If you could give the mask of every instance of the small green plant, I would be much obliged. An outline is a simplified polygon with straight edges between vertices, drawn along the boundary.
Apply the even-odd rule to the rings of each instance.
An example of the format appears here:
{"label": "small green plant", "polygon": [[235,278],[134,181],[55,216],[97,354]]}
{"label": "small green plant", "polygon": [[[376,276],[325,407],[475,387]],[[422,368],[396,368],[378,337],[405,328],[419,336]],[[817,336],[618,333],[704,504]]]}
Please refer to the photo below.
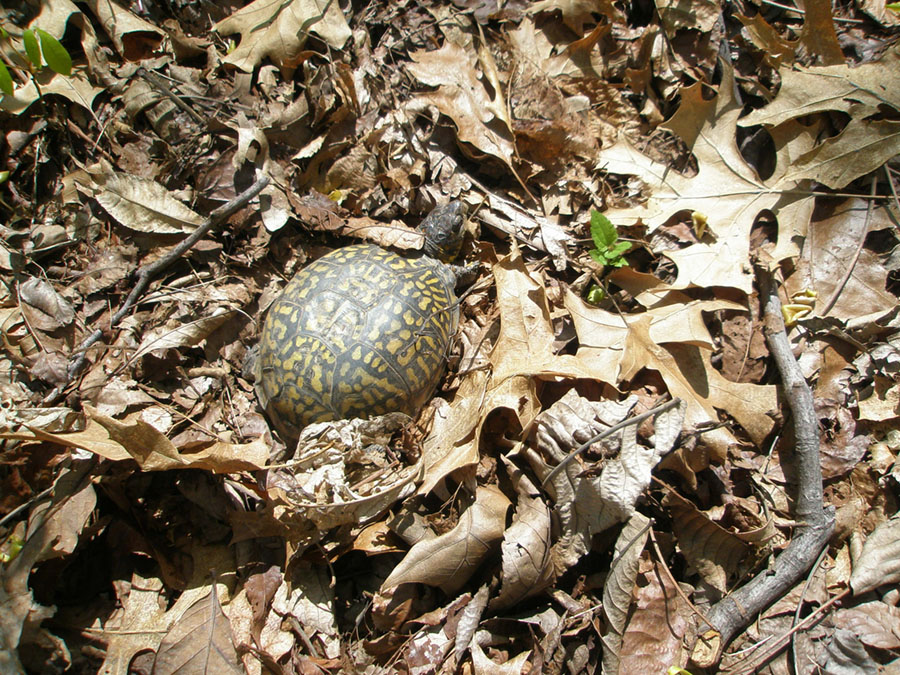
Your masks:
{"label": "small green plant", "polygon": [[[628,242],[618,241],[618,233],[615,227],[607,217],[592,209],[591,214],[590,229],[594,247],[589,253],[593,260],[605,267],[621,267],[629,265],[623,254],[631,247]],[[599,305],[606,296],[606,292],[599,284],[591,284],[586,295],[587,302]]]}
{"label": "small green plant", "polygon": [[591,215],[590,230],[595,248],[589,251],[592,258],[601,265],[613,267],[621,267],[629,265],[623,255],[630,247],[629,242],[618,241],[618,233],[615,227],[607,217],[593,209]]}
{"label": "small green plant", "polygon": [[[72,61],[68,52],[58,39],[42,29],[26,29],[22,35],[22,42],[24,49],[24,56],[12,43],[10,36],[4,29],[0,28],[0,39],[8,43],[12,48],[22,59],[26,65],[27,70],[39,92],[40,89],[36,79],[36,74],[42,69],[44,64],[54,72],[61,75],[67,76],[71,75]],[[7,95],[12,95],[14,91],[14,83],[10,72],[5,64],[0,60],[0,91]]]}

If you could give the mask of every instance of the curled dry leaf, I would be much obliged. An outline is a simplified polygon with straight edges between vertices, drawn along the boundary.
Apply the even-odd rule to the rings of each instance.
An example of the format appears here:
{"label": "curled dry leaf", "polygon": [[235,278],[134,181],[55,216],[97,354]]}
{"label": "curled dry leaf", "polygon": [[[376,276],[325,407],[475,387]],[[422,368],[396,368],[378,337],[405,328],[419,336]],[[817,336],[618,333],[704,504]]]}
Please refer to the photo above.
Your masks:
{"label": "curled dry leaf", "polygon": [[669,491],[664,499],[664,504],[669,508],[672,515],[672,528],[681,551],[689,562],[706,582],[721,593],[726,593],[728,578],[737,571],[740,562],[748,552],[749,547],[738,537],[713,521],[693,504],[673,491]]}
{"label": "curled dry leaf", "polygon": [[272,601],[272,611],[284,621],[294,618],[304,627],[308,637],[314,638],[324,647],[325,655],[330,658],[337,658],[340,653],[340,645],[339,632],[336,621],[334,603],[335,599],[329,571],[326,567],[300,562],[292,566],[292,573],[289,583],[282,583],[277,590]]}
{"label": "curled dry leaf", "polygon": [[[442,113],[454,121],[459,139],[472,145],[480,151],[501,160],[515,174],[513,162],[516,152],[513,134],[509,126],[505,100],[501,87],[485,85],[479,76],[478,61],[474,49],[465,49],[447,39],[440,49],[430,51],[422,50],[410,54],[413,61],[407,67],[414,77],[425,85],[437,87],[436,91],[418,94],[415,102],[434,105]],[[482,68],[483,77],[487,78],[490,68]]]}
{"label": "curled dry leaf", "polygon": [[551,518],[549,509],[540,497],[519,494],[512,524],[506,531],[501,545],[502,559],[502,582],[501,591],[491,604],[492,611],[497,611],[538,593],[548,587],[556,576],[551,556]]}
{"label": "curled dry leaf", "polygon": [[461,516],[457,525],[450,531],[436,538],[422,541],[414,545],[382,585],[383,590],[405,583],[422,583],[438,587],[451,595],[464,585],[491,550],[502,538],[506,525],[506,514],[510,504],[509,500],[497,487],[486,486],[477,488],[475,501]]}
{"label": "curled dry leaf", "polygon": [[228,320],[238,312],[222,307],[215,307],[208,316],[201,317],[187,323],[177,323],[173,326],[168,324],[153,329],[144,334],[140,344],[129,360],[134,361],[148,353],[155,351],[169,349],[178,349],[184,347],[192,347],[197,345],[207,338]]}
{"label": "curled dry leaf", "polygon": [[110,460],[119,461],[134,459],[144,471],[158,471],[182,468],[194,468],[205,469],[220,473],[231,473],[257,470],[265,467],[268,459],[269,449],[261,439],[245,444],[236,444],[214,441],[199,445],[199,450],[192,449],[191,454],[182,454],[167,437],[144,420],[139,411],[119,420],[101,414],[85,403],[84,410],[87,418],[83,429],[78,431],[50,431],[28,424],[24,425],[27,432],[7,433],[5,437],[14,437],[23,440],[42,440],[88,451]]}
{"label": "curled dry leaf", "polygon": [[664,673],[669,666],[682,662],[682,641],[688,630],[690,613],[685,603],[678,594],[669,577],[660,568],[657,560],[652,566],[644,564],[641,576],[642,580],[634,589],[634,606],[629,616],[619,657],[619,673]]}
{"label": "curled dry leaf", "polygon": [[476,675],[519,675],[523,672],[532,654],[531,650],[524,651],[510,658],[502,663],[497,663],[486,655],[481,646],[477,643],[473,643],[471,648],[473,671]]}
{"label": "curled dry leaf", "polygon": [[18,293],[22,311],[31,327],[44,331],[52,331],[67,325],[74,321],[75,313],[73,307],[57,293],[51,284],[42,279],[32,277],[18,285]]}
{"label": "curled dry leaf", "polygon": [[402,464],[388,447],[392,435],[410,420],[402,413],[392,413],[371,420],[351,419],[310,425],[301,432],[294,460],[282,469],[270,473],[268,489],[276,505],[275,514],[286,523],[309,520],[321,533],[339,525],[361,523],[377,517],[399,500],[411,493],[422,476],[423,466],[421,461],[411,465]]}
{"label": "curled dry leaf", "polygon": [[[628,426],[603,441],[603,455],[618,454],[603,460],[599,476],[581,475],[584,467],[576,458],[547,485],[556,502],[562,533],[555,547],[556,558],[567,566],[573,565],[589,550],[592,536],[630,518],[634,512],[636,501],[649,484],[651,472],[663,455],[671,450],[680,433],[684,415],[683,404],[657,416],[653,448],[642,446],[638,441],[635,425]],[[633,396],[621,402],[607,401],[592,404],[572,390],[538,418],[537,442],[539,452],[557,464],[586,440],[624,420],[637,402],[637,398]],[[549,473],[550,465],[537,453],[526,449],[525,454],[537,474],[542,477]]]}

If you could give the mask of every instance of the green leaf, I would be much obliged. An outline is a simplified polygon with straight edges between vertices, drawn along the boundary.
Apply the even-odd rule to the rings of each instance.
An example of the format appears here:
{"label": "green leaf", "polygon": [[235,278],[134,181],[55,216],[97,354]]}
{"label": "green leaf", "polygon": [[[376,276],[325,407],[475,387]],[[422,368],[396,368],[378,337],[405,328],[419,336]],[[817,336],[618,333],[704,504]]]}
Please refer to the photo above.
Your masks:
{"label": "green leaf", "polygon": [[52,35],[39,28],[35,30],[40,38],[40,42],[44,58],[51,70],[61,75],[68,76],[71,74],[72,64],[71,58],[65,47]]}
{"label": "green leaf", "polygon": [[618,234],[615,227],[607,217],[600,213],[592,210],[590,228],[591,234],[595,247],[602,252],[618,240]]}
{"label": "green leaf", "polygon": [[600,286],[593,284],[589,289],[586,298],[587,302],[594,304],[599,304],[605,297],[605,292]]}
{"label": "green leaf", "polygon": [[598,263],[602,265],[607,264],[606,252],[595,249],[589,251],[591,258]]}
{"label": "green leaf", "polygon": [[34,32],[30,29],[26,29],[23,33],[23,39],[25,51],[28,58],[34,68],[40,68],[42,64],[39,44]]}
{"label": "green leaf", "polygon": [[0,91],[7,95],[12,95],[14,90],[12,78],[6,66],[0,61]]}
{"label": "green leaf", "polygon": [[608,253],[609,257],[613,258],[613,257],[617,258],[622,256],[624,253],[630,249],[631,245],[629,242],[619,242],[609,248]]}
{"label": "green leaf", "polygon": [[10,170],[3,170],[5,171],[0,171],[0,184],[5,183],[8,179],[10,174]]}
{"label": "green leaf", "polygon": [[892,10],[892,11],[900,13],[900,2],[893,2],[895,3],[890,3],[886,5],[886,8]]}

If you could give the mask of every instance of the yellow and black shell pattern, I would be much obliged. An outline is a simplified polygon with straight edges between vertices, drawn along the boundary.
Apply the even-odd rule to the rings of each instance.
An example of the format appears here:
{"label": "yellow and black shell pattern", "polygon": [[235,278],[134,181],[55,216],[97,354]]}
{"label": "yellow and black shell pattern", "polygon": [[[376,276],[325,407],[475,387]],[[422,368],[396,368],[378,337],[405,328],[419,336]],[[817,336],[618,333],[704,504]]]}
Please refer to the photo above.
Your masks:
{"label": "yellow and black shell pattern", "polygon": [[440,262],[427,256],[405,257],[375,245],[359,244],[336,250],[308,265],[289,281],[281,296],[270,307],[261,335],[257,366],[257,393],[272,422],[288,437],[295,438],[306,424],[335,419],[372,416],[398,411],[414,415],[432,395],[442,373],[449,344],[458,326],[459,314],[453,272]]}

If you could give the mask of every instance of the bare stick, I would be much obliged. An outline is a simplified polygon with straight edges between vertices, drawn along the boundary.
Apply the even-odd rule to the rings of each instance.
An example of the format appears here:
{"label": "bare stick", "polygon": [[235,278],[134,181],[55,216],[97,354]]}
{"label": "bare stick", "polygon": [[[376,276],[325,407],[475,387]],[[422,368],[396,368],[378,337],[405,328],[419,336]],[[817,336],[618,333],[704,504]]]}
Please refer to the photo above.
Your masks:
{"label": "bare stick", "polygon": [[[819,429],[811,392],[793,355],[782,317],[781,306],[774,281],[768,272],[762,272],[760,277],[767,345],[780,373],[785,398],[792,411],[794,426],[795,498],[793,515],[798,524],[794,535],[786,549],[775,558],[774,570],[765,570],[712,607],[706,616],[719,635],[714,653],[701,658],[702,663],[711,657],[716,662],[725,646],[762,611],[787,593],[810,569],[832,534],[834,526],[833,508],[824,509],[822,479],[819,452]],[[716,637],[706,634],[705,639]]]}
{"label": "bare stick", "polygon": [[[110,328],[114,327],[128,314],[154,278],[162,271],[179,259],[215,226],[246,205],[266,187],[271,180],[263,175],[252,186],[232,200],[212,212],[204,223],[166,255],[139,269],[136,274],[137,282],[122,306],[111,319]],[[69,382],[81,371],[86,361],[86,351],[103,337],[102,329],[97,329],[82,342],[74,351],[67,370]],[[62,387],[57,387],[47,399],[53,398],[61,391]]]}

